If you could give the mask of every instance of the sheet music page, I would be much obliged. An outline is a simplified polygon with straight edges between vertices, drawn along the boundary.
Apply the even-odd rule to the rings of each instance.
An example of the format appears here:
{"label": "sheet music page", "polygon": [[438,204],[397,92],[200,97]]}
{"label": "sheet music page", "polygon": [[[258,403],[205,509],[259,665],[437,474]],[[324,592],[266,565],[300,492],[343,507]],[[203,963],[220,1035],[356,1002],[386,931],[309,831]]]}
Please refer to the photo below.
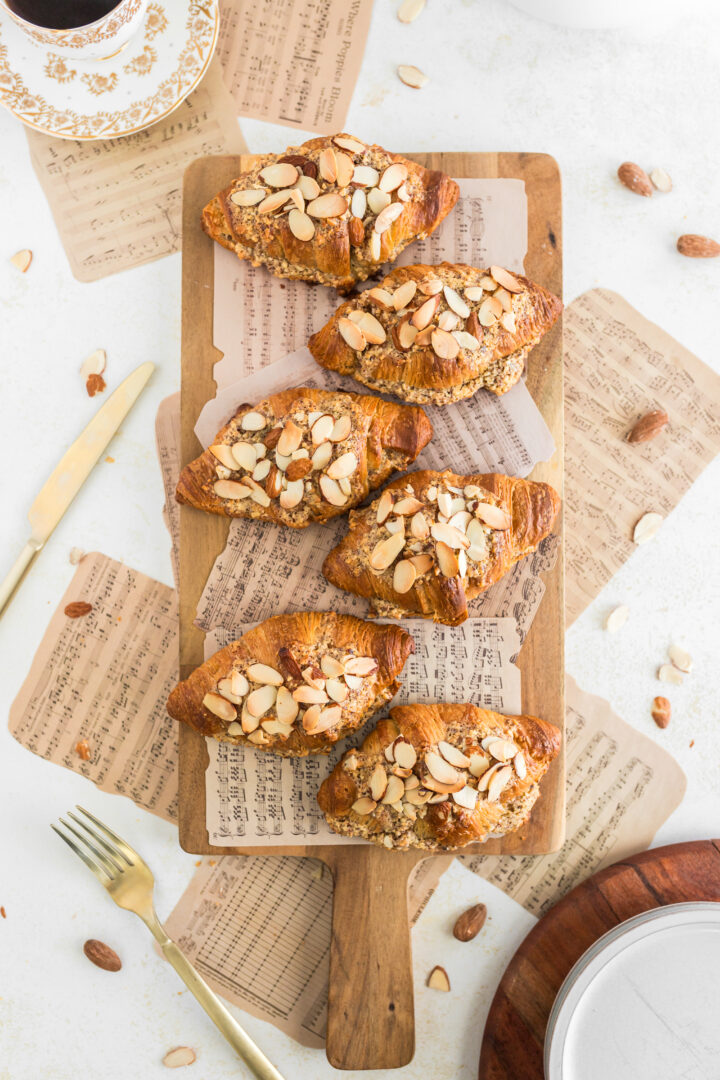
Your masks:
{"label": "sheet music page", "polygon": [[569,675],[566,679],[566,746],[567,840],[559,852],[544,857],[498,856],[460,856],[466,866],[506,892],[534,915],[541,916],[572,888],[603,867],[648,847],[660,826],[680,803],[686,789],[686,777],[675,759],[655,742],[624,722],[602,698],[583,692]]}
{"label": "sheet music page", "polygon": [[373,0],[223,0],[217,54],[224,70],[224,76],[240,115],[320,134],[333,134],[342,131],[359,73],[371,19]]}
{"label": "sheet music page", "polygon": [[184,169],[196,158],[208,154],[241,153],[247,150],[239,128],[234,104],[224,84],[218,62],[214,60],[201,84],[172,114],[146,130],[121,138],[87,142],[54,138],[26,129],[31,159],[53,215],[74,276],[80,281],[90,282],[178,251],[181,247],[182,181]]}
{"label": "sheet music page", "polygon": [[[178,613],[176,593],[172,589],[101,554],[95,552],[84,556],[46,631],[28,675],[10,710],[9,731],[22,745],[41,756],[85,776],[103,790],[128,796],[138,805],[172,822],[177,819],[177,729],[165,710],[166,699],[177,680],[178,656]],[[68,604],[86,601],[93,609],[87,614],[73,619],[64,613]]]}
{"label": "sheet music page", "polygon": [[[564,323],[565,373],[565,434],[566,610],[568,626],[583,611],[636,549],[632,539],[634,525],[646,511],[667,515],[720,449],[720,376],[656,325],[648,321],[617,294],[602,288],[583,294],[566,308]],[[636,420],[656,407],[668,413],[670,424],[652,441],[631,445],[624,438]]]}
{"label": "sheet music page", "polygon": [[[315,798],[320,785],[346,750],[360,744],[382,715],[386,715],[387,707],[370,719],[362,729],[333,749],[330,754],[291,759],[256,751],[253,747],[237,746],[207,738],[209,764],[206,774],[206,821],[211,844],[221,846],[263,846],[271,844],[354,844],[366,841],[338,835],[328,828]],[[407,659],[401,678],[401,687],[391,705],[430,701],[461,702],[470,701],[496,711],[517,714],[521,712],[520,672],[510,661],[520,648],[517,629],[513,619],[473,619],[453,628],[414,619],[401,623],[415,640],[415,654]],[[246,626],[210,633],[205,640],[205,659],[250,628]]]}
{"label": "sheet music page", "polygon": [[[325,1041],[332,904],[332,877],[330,871],[316,860],[291,857],[224,856],[213,865],[207,862],[194,874],[191,883],[163,925],[214,990],[245,1011],[271,1023],[304,1045],[321,1048]],[[409,879],[408,897],[410,921],[413,926],[452,859],[440,856],[421,861]]]}
{"label": "sheet music page", "polygon": [[[308,288],[307,283],[276,278],[263,268],[255,269],[218,244],[214,247],[214,344],[224,355],[213,369],[218,391],[304,346],[312,334],[328,321],[342,300],[335,291],[321,286]],[[455,207],[430,237],[411,243],[395,262],[405,265],[427,262],[464,262],[483,268],[496,263],[522,273],[527,247],[527,200],[523,182],[518,179],[457,179],[461,194]],[[362,393],[366,388],[346,378],[345,387]]]}

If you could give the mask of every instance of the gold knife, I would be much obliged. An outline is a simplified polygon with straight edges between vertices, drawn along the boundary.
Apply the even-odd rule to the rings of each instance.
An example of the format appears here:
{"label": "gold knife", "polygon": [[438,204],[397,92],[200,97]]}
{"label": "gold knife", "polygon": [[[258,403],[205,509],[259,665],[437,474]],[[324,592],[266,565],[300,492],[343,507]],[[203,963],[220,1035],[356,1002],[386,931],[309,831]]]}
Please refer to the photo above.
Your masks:
{"label": "gold knife", "polygon": [[32,531],[30,538],[7,576],[0,586],[0,616],[3,613],[23,577],[63,516],[147,383],[154,369],[153,362],[145,362],[129,375],[113,393],[66,452],[32,504],[28,515]]}

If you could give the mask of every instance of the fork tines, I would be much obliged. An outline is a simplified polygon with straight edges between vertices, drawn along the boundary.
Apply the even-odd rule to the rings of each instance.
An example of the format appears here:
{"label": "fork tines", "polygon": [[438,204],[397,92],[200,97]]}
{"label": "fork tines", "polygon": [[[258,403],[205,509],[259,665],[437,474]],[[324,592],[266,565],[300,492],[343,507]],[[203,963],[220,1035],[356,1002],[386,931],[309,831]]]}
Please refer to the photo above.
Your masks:
{"label": "fork tines", "polygon": [[[105,884],[105,878],[113,880],[123,873],[127,866],[133,866],[138,858],[137,853],[111,829],[84,808],[77,806],[77,810],[94,824],[95,828],[69,810],[67,816],[81,828],[80,832],[64,819],[60,818],[61,829],[51,823],[51,827],[97,876]],[[66,831],[70,833],[74,839],[67,835]]]}

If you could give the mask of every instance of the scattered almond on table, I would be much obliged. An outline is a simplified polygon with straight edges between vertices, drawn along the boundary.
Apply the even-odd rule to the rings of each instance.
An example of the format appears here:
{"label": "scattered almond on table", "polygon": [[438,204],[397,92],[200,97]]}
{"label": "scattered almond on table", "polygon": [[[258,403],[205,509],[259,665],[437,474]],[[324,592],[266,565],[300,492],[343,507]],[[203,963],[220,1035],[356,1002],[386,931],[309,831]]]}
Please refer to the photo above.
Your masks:
{"label": "scattered almond on table", "polygon": [[486,922],[487,914],[487,906],[481,902],[464,911],[457,919],[453,928],[453,935],[458,941],[466,942],[475,938]]}
{"label": "scattered almond on table", "polygon": [[83,950],[87,958],[98,967],[109,972],[116,972],[122,969],[122,963],[117,953],[111,948],[104,943],[96,939],[88,939],[83,946]]}
{"label": "scattered almond on table", "polygon": [[402,0],[398,13],[398,19],[402,22],[408,24],[414,21],[420,15],[424,8],[426,0]]}
{"label": "scattered almond on table", "polygon": [[444,968],[440,966],[435,966],[429,974],[426,985],[431,988],[445,992],[447,992],[451,989],[448,975]]}
{"label": "scattered almond on table", "polygon": [[624,162],[619,167],[617,171],[618,178],[628,189],[639,195],[646,197],[650,197],[653,192],[653,186],[647,173],[638,164],[631,162]]}
{"label": "scattered almond on table", "polygon": [[634,425],[627,435],[625,440],[629,443],[634,444],[648,441],[655,438],[669,422],[669,415],[663,410],[657,409],[649,412],[636,421]]}
{"label": "scattered almond on table", "polygon": [[683,673],[689,673],[692,669],[693,663],[692,658],[687,651],[676,645],[671,645],[668,651],[668,656],[673,666]]}
{"label": "scattered almond on table", "polygon": [[92,605],[87,602],[78,601],[68,604],[64,609],[64,614],[70,618],[79,618],[88,614],[93,610]]}
{"label": "scattered almond on table", "polygon": [[74,547],[70,549],[69,558],[69,562],[73,565],[78,565],[82,560],[85,556],[84,550],[78,547]]}
{"label": "scattered almond on table", "polygon": [[657,673],[657,677],[659,681],[667,682],[676,685],[683,685],[683,677],[681,672],[671,664],[666,663],[660,666]]}
{"label": "scattered almond on table", "polygon": [[605,620],[604,627],[609,632],[615,632],[621,628],[626,622],[629,616],[629,608],[625,605],[619,605],[609,613]]}
{"label": "scattered almond on table", "polygon": [[14,254],[10,259],[10,261],[21,273],[25,273],[31,265],[33,254],[29,249],[24,249]]}
{"label": "scattered almond on table", "polygon": [[671,192],[673,185],[672,180],[666,170],[657,167],[650,172],[650,179],[654,187],[659,191],[663,193]]}
{"label": "scattered almond on table", "polygon": [[398,76],[403,83],[411,88],[420,89],[428,83],[429,77],[413,65],[399,65],[397,69]]}
{"label": "scattered almond on table", "polygon": [[660,696],[656,696],[653,700],[651,715],[657,726],[663,729],[669,725],[671,717],[671,703],[667,698]]}
{"label": "scattered almond on table", "polygon": [[654,512],[650,512],[643,515],[635,525],[632,538],[635,543],[639,545],[647,542],[655,536],[661,525],[664,519],[660,514]]}
{"label": "scattered almond on table", "polygon": [[91,749],[87,740],[81,739],[74,747],[75,752],[82,760],[87,761],[91,759]]}
{"label": "scattered almond on table", "polygon": [[696,258],[714,258],[720,256],[720,243],[698,234],[684,234],[679,237],[677,241],[677,249],[679,253],[687,257]]}
{"label": "scattered almond on table", "polygon": [[191,1048],[182,1046],[171,1049],[163,1058],[163,1064],[170,1068],[174,1068],[191,1065],[196,1061],[196,1054]]}
{"label": "scattered almond on table", "polygon": [[88,376],[86,383],[86,389],[89,396],[94,397],[96,393],[103,392],[106,388],[106,383],[102,375],[93,373]]}

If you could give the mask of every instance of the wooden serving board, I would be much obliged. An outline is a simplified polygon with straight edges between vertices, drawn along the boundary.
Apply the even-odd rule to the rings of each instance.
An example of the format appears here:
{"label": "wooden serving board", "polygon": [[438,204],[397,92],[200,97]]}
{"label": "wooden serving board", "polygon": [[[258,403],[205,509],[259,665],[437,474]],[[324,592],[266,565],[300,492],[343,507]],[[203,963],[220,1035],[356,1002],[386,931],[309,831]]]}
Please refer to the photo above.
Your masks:
{"label": "wooden serving board", "polygon": [[612,865],[576,887],[541,919],[517,950],[503,976],[492,1003],[483,1033],[478,1080],[544,1080],[544,1038],[551,1008],[564,979],[582,954],[606,932],[629,918],[659,906],[690,901],[720,901],[720,840],[676,844],[647,851]]}
{"label": "wooden serving board", "polygon": [[[386,851],[371,845],[224,847],[210,846],[206,825],[205,776],[208,760],[204,739],[183,724],[180,731],[179,829],[181,846],[191,853],[309,855],[324,860],[333,871],[334,887],[327,1049],[328,1060],[339,1069],[397,1068],[411,1060],[414,1050],[413,988],[406,883],[413,868],[426,855]],[[200,229],[200,212],[209,199],[255,162],[252,156],[216,156],[197,160],[185,172],[183,199],[182,358],[181,426],[183,466],[202,452],[193,430],[202,405],[216,393],[212,366],[222,357],[213,344],[214,244]],[[553,158],[539,154],[446,154],[409,155],[420,163],[458,177],[507,177],[524,179],[528,199],[529,237],[526,274],[562,296],[560,173]],[[522,674],[522,711],[545,718],[564,730],[564,576],[562,556],[545,580],[546,592],[517,662]],[[193,625],[198,601],[215,559],[225,547],[229,521],[180,506],[180,675],[185,679],[203,660],[203,633]],[[551,463],[537,465],[531,477],[549,482],[562,494],[563,430],[562,339],[558,324],[532,353],[526,382],[552,433],[557,449]],[[509,837],[464,849],[464,853],[542,854],[558,849],[564,838],[564,756],[562,752],[543,781],[542,796],[525,828]]]}

